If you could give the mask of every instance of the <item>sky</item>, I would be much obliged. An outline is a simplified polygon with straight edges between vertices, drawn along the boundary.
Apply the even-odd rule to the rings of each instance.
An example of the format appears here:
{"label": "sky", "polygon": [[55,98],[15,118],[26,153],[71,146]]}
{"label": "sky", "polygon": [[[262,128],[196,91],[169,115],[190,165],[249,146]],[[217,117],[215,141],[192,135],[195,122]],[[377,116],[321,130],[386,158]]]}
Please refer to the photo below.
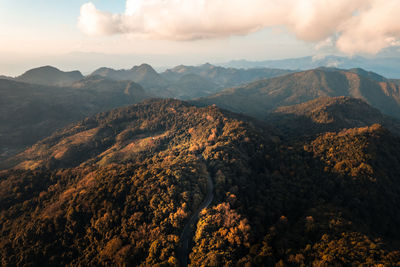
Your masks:
{"label": "sky", "polygon": [[42,65],[54,65],[66,70],[79,69],[86,73],[102,65],[117,68],[126,68],[145,62],[159,67],[183,64],[199,64],[207,62],[215,63],[238,59],[261,60],[297,57],[312,55],[337,54],[350,56],[359,55],[374,55],[387,48],[400,46],[400,0],[203,0],[56,0],[0,0],[0,74],[15,76],[30,68]]}

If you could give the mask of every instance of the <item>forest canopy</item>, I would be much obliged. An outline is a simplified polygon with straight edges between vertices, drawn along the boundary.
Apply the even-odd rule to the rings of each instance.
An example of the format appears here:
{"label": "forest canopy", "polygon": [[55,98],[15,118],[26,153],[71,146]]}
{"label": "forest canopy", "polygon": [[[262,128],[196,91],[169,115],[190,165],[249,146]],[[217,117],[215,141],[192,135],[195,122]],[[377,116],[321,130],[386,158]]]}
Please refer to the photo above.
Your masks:
{"label": "forest canopy", "polygon": [[41,141],[11,160],[16,168],[0,171],[0,257],[2,266],[58,265],[75,266],[175,266],[179,264],[178,250],[183,227],[205,198],[207,177],[211,177],[214,186],[213,201],[209,207],[201,211],[195,229],[189,261],[189,266],[324,266],[375,265],[392,266],[399,265],[400,216],[397,212],[400,206],[400,139],[380,125],[326,132],[288,141],[283,132],[256,120],[222,110],[214,106],[199,108],[178,100],[150,100],[143,103],[98,114],[74,124]]}

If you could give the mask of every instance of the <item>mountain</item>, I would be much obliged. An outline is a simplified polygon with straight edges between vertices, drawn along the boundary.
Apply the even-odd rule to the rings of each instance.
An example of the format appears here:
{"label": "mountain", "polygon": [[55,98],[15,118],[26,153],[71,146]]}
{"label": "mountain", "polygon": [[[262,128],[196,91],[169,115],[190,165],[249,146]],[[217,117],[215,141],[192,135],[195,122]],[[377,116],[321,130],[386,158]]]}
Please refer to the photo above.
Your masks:
{"label": "mountain", "polygon": [[380,124],[394,133],[400,135],[400,121],[382,114],[379,110],[373,108],[363,100],[353,98],[340,96],[342,97],[322,97],[303,103],[295,105],[279,107],[264,117],[266,121],[283,131],[288,135],[297,137],[301,134],[306,134],[310,135],[320,133],[332,131],[338,131],[344,129],[369,126],[375,124]]}
{"label": "mountain", "polygon": [[207,95],[211,95],[221,90],[221,87],[209,80],[199,75],[195,74],[186,74],[181,76],[178,80],[172,83],[167,89],[170,94],[176,98],[181,99],[188,99],[197,97],[201,97]]}
{"label": "mountain", "polygon": [[71,87],[54,87],[39,85],[28,84],[9,80],[0,80],[0,159],[2,160],[7,157],[49,135],[54,131],[67,125],[72,122],[85,118],[89,115],[116,107],[137,103],[150,96],[140,85],[128,81],[124,82],[118,82],[101,79],[87,78],[76,83]]}
{"label": "mountain", "polygon": [[103,77],[114,80],[128,80],[130,79],[129,74],[130,74],[128,70],[115,70],[111,68],[103,67],[101,67],[93,72],[92,74],[91,72],[91,76],[98,76]]}
{"label": "mountain", "polygon": [[378,265],[397,266],[400,262],[399,232],[400,185],[398,174],[400,170],[400,139],[379,125],[375,125],[322,134],[312,139],[288,143],[274,129],[262,122],[212,106],[199,108],[178,100],[148,100],[142,103],[97,114],[71,125],[43,140],[14,158],[17,168],[5,170],[0,173],[0,255],[4,266],[20,264],[107,266],[113,265],[148,266],[160,265],[167,266],[183,265],[188,258],[190,266],[219,266],[223,265],[254,266],[329,266]]}
{"label": "mountain", "polygon": [[176,81],[185,75],[190,74],[195,74],[200,76],[218,85],[222,88],[232,87],[262,79],[264,79],[279,76],[293,72],[288,70],[267,68],[243,69],[227,68],[216,66],[207,63],[199,66],[188,66],[180,65],[171,69],[166,70],[166,71],[160,74],[168,80],[172,81]]}
{"label": "mountain", "polygon": [[140,83],[145,83],[143,84],[149,83],[154,84],[160,86],[165,84],[165,81],[160,76],[150,65],[146,64],[143,64],[139,66],[135,66],[131,69],[132,75],[132,80],[137,82]]}
{"label": "mountain", "polygon": [[298,104],[321,97],[350,96],[356,98],[361,98],[373,107],[378,109],[385,114],[400,118],[400,89],[399,85],[387,79],[382,80],[381,76],[369,74],[365,76],[359,70],[358,72],[327,68],[320,68],[291,74],[283,76],[259,81],[242,86],[225,90],[212,96],[202,98],[195,101],[200,104],[207,105],[214,104],[232,111],[246,114],[262,118],[270,111],[278,107]]}
{"label": "mountain", "polygon": [[101,68],[93,72],[91,75],[96,75],[104,77],[112,80],[123,81],[133,81],[140,84],[148,90],[154,93],[161,93],[160,97],[161,96],[169,96],[162,91],[168,84],[150,65],[146,64],[142,64],[138,66],[135,66],[128,70],[116,70],[108,68]]}
{"label": "mountain", "polygon": [[[20,161],[19,166],[25,169],[40,168],[50,163],[45,159],[58,161],[65,167],[74,167],[86,162],[102,164],[122,161],[138,153],[149,153],[152,146],[164,149],[169,148],[160,144],[174,140],[178,146],[185,145],[179,141],[179,131],[186,136],[188,127],[199,120],[210,120],[210,123],[215,124],[210,117],[206,118],[202,115],[194,121],[188,119],[188,125],[184,124],[185,112],[195,117],[197,112],[205,113],[214,112],[219,116],[224,115],[216,107],[206,108],[198,110],[194,107],[180,101],[168,100],[149,100],[137,105],[101,113],[74,124],[63,130],[57,132],[33,146],[12,160],[16,162]],[[201,138],[202,142],[208,142],[213,143],[212,138],[208,139],[207,130],[195,138]],[[197,146],[201,149],[205,144],[198,142]],[[175,120],[182,120],[179,125],[175,125]],[[189,149],[195,151],[196,143]],[[159,108],[160,116],[157,116],[157,108]],[[165,128],[168,123],[173,125]],[[177,114],[176,108],[180,108]],[[237,115],[229,115],[233,118]],[[141,138],[132,137],[136,135]],[[148,130],[152,133],[147,134]],[[32,166],[27,167],[30,163]]]}
{"label": "mountain", "polygon": [[220,91],[225,88],[236,86],[249,82],[290,73],[292,71],[275,69],[255,69],[249,70],[218,67],[207,63],[199,66],[188,66],[180,65],[176,67],[159,74],[148,64],[144,64],[136,66],[129,70],[116,70],[108,68],[101,68],[93,72],[91,75],[97,75],[114,80],[130,80],[138,83],[155,95],[162,97],[169,97],[181,99],[188,99],[210,95]]}
{"label": "mountain", "polygon": [[75,82],[80,80],[84,78],[82,74],[78,71],[64,72],[54,67],[50,66],[41,67],[29,70],[23,74],[15,78],[16,81],[34,84],[52,86],[68,86]]}
{"label": "mountain", "polygon": [[312,56],[297,58],[293,58],[278,60],[255,61],[239,60],[218,64],[225,67],[242,68],[278,68],[282,69],[305,70],[321,67],[332,67],[344,69],[361,68],[369,70],[390,78],[400,78],[400,61],[398,56],[396,57],[385,55],[379,55],[373,58],[367,58],[359,56],[350,57],[332,56]]}
{"label": "mountain", "polygon": [[138,84],[134,82],[130,81],[116,81],[112,80],[99,76],[89,76],[71,85],[71,88],[75,89],[93,91],[97,93],[116,93],[118,94],[123,92],[124,95],[141,95],[144,97],[140,97],[143,99],[148,96],[144,89]]}

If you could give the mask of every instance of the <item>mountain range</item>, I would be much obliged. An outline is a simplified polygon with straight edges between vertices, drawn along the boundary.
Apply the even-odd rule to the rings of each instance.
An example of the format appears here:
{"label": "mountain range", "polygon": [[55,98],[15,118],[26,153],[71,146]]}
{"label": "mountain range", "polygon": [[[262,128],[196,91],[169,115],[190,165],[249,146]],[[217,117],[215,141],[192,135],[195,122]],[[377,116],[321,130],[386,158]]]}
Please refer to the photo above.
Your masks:
{"label": "mountain range", "polygon": [[252,69],[238,69],[218,67],[207,63],[199,66],[187,66],[181,65],[165,71],[161,73],[157,73],[150,65],[146,64],[139,65],[127,70],[116,70],[108,68],[101,68],[93,72],[91,75],[97,75],[114,80],[130,80],[140,84],[154,94],[161,97],[172,97],[182,99],[187,99],[204,96],[215,93],[225,88],[235,86],[262,79],[278,76],[289,73],[292,71],[266,68]]}
{"label": "mountain range", "polygon": [[226,109],[262,118],[269,112],[280,106],[285,106],[303,103],[321,97],[326,97],[349,96],[362,99],[385,114],[400,118],[400,88],[398,84],[379,75],[364,71],[359,69],[343,70],[331,68],[318,68],[311,70],[298,72],[256,82],[224,90],[214,95],[198,99],[195,102],[199,104],[208,105],[215,104]]}
{"label": "mountain range", "polygon": [[[187,99],[210,95],[196,100],[197,105],[216,104],[221,107],[265,120],[267,115],[278,107],[298,104],[321,97],[349,96],[360,98],[387,115],[399,117],[399,80],[389,80],[375,73],[359,69],[342,70],[331,68],[320,68],[303,72],[284,74],[291,71],[271,69],[258,69],[250,70],[222,68],[207,64],[196,67],[182,65],[159,74],[146,63],[128,70],[99,69],[89,76],[82,78],[79,72],[64,72],[52,67],[43,67],[31,70],[18,77],[0,80],[0,92],[2,104],[1,128],[0,132],[1,158],[5,158],[49,135],[54,131],[92,114],[112,108],[136,103],[150,97],[171,97]],[[235,84],[243,81],[283,74],[283,76],[261,80],[215,93],[223,89],[223,85]],[[20,78],[31,82],[32,84],[17,82]],[[129,79],[140,82],[148,87],[142,87]],[[62,84],[69,84],[69,86],[59,86]],[[41,85],[35,83],[48,84]]]}
{"label": "mountain range", "polygon": [[190,66],[180,65],[162,72],[161,75],[165,78],[170,81],[177,81],[186,75],[190,74],[197,75],[209,80],[215,84],[222,88],[232,87],[262,79],[265,79],[279,76],[293,72],[293,71],[281,69],[271,68],[260,68],[244,69],[226,68],[209,64],[208,63],[198,66]]}
{"label": "mountain range", "polygon": [[347,57],[330,55],[326,56],[310,56],[298,58],[292,58],[277,60],[254,61],[242,60],[237,60],[219,64],[218,65],[231,68],[275,68],[297,70],[307,70],[322,67],[331,67],[343,69],[361,68],[378,73],[389,78],[396,78],[400,77],[400,64],[398,52],[396,57],[385,55],[386,54],[379,55],[373,58],[368,58],[360,56]]}
{"label": "mountain range", "polygon": [[85,77],[78,72],[64,72],[52,67],[37,68],[15,78],[5,77],[0,82],[0,262],[3,266],[282,266],[400,266],[400,214],[400,82],[360,68],[343,69],[322,67],[298,72],[275,69],[235,69],[210,65],[190,66],[181,65],[158,74],[150,65],[143,64],[127,70],[99,69]]}
{"label": "mountain range", "polygon": [[[169,97],[185,99],[210,95],[223,89],[225,85],[241,83],[261,77],[265,78],[286,73],[287,71],[264,69],[251,71],[219,68],[208,64],[197,67],[185,67],[191,71],[178,71],[182,66],[170,70],[160,75],[149,64],[143,64],[127,70],[115,70],[108,68],[101,68],[85,77],[78,71],[66,72],[50,66],[46,66],[32,69],[15,78],[3,76],[0,80],[1,123],[0,136],[0,160],[5,158],[49,135],[56,130],[60,129],[70,123],[84,118],[95,113],[117,107],[137,103],[144,99],[152,97]],[[171,80],[171,73],[175,73],[175,78]]]}

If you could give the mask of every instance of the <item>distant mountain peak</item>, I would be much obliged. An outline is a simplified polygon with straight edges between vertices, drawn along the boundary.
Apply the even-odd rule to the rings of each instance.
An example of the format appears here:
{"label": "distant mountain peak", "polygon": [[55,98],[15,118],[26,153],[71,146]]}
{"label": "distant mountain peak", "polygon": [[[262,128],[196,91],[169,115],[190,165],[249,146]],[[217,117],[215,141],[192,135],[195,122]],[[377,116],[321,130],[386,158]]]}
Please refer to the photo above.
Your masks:
{"label": "distant mountain peak", "polygon": [[153,73],[157,73],[152,66],[146,63],[142,63],[141,65],[132,67],[131,71],[144,71]]}
{"label": "distant mountain peak", "polygon": [[17,81],[35,84],[53,86],[68,86],[79,80],[83,79],[85,77],[78,71],[72,71],[66,72],[62,71],[55,67],[49,65],[43,66],[31,69],[26,72],[20,76],[15,78]]}
{"label": "distant mountain peak", "polygon": [[114,70],[114,69],[107,67],[101,67],[99,68],[95,71],[107,71]]}
{"label": "distant mountain peak", "polygon": [[27,71],[30,72],[40,70],[47,70],[56,71],[60,71],[59,69],[53,66],[49,65],[45,65],[45,66],[38,67]]}

